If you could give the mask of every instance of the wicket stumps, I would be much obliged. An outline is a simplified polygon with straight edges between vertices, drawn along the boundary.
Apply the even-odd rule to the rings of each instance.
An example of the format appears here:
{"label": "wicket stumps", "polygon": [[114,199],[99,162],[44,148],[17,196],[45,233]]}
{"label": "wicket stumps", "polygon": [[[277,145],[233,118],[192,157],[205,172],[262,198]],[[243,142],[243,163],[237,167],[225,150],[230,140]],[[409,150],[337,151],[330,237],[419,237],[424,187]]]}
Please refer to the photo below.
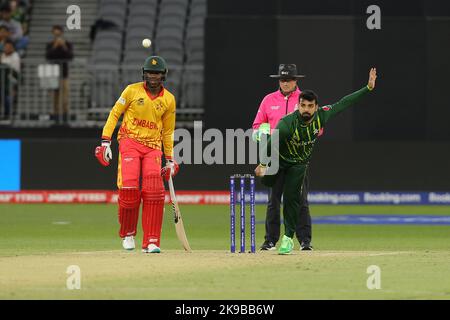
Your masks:
{"label": "wicket stumps", "polygon": [[246,230],[245,222],[246,218],[245,209],[246,205],[245,190],[246,179],[249,179],[250,191],[250,228],[251,234],[250,238],[251,246],[251,253],[256,253],[255,232],[255,177],[250,174],[235,174],[230,177],[230,242],[231,240],[230,250],[233,254],[236,250],[236,239],[235,235],[236,231],[236,185],[235,181],[239,178],[240,184],[239,193],[240,197],[240,253],[245,253],[245,245],[246,241],[245,236],[245,228]]}

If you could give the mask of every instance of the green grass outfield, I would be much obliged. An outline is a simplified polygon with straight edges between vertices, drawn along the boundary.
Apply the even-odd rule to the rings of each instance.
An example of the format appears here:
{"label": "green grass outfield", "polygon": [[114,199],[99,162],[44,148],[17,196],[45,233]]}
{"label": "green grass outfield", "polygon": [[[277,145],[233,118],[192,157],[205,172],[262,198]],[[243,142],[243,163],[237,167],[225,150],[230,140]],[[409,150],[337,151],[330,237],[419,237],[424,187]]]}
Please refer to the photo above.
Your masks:
{"label": "green grass outfield", "polygon": [[[139,251],[123,252],[118,234],[117,210],[115,205],[0,205],[0,299],[450,299],[450,226],[374,225],[313,225],[313,252],[300,252],[297,240],[294,254],[280,257],[276,252],[258,252],[254,254],[229,254],[229,206],[212,205],[208,206],[180,205],[187,234],[194,253],[183,252],[175,234],[170,207],[166,207],[161,254],[144,254]],[[450,215],[450,206],[311,206],[312,216],[343,214],[421,214]],[[68,265],[78,265],[81,270],[81,290],[68,290],[66,286]],[[366,287],[367,269],[371,264],[381,267],[381,289],[370,290]],[[257,245],[262,244],[264,224],[257,224]],[[257,206],[257,221],[263,221],[265,213],[265,206]],[[139,226],[138,245],[142,234]]]}

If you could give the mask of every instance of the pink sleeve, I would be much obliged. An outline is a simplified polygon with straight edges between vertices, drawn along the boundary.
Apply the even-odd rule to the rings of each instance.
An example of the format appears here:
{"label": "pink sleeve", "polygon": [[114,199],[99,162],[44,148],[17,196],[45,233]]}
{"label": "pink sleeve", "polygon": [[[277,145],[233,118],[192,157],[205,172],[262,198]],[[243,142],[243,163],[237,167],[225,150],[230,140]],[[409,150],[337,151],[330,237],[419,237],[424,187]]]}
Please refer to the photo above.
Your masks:
{"label": "pink sleeve", "polygon": [[267,115],[265,110],[266,98],[268,97],[265,97],[261,103],[257,113],[254,121],[252,127],[254,130],[258,129],[261,124],[264,123],[268,122],[268,120]]}

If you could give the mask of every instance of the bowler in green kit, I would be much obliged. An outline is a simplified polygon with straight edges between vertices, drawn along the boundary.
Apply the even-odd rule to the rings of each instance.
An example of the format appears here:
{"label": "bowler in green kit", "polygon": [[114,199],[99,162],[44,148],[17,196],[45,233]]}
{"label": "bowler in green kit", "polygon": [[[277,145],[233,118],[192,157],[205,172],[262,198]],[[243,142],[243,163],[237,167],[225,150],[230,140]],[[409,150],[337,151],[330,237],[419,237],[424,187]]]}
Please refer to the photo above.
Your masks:
{"label": "bowler in green kit", "polygon": [[[298,106],[297,110],[282,118],[279,122],[276,129],[279,129],[279,148],[277,151],[279,158],[279,169],[277,173],[272,175],[265,175],[268,163],[262,163],[254,170],[257,176],[262,177],[261,182],[266,186],[270,187],[275,183],[277,176],[281,172],[285,172],[286,180],[285,178],[283,193],[284,197],[283,202],[283,212],[285,231],[279,250],[279,254],[290,254],[294,246],[293,238],[297,223],[298,213],[300,206],[300,199],[297,195],[301,192],[304,176],[310,160],[313,148],[320,134],[327,122],[340,112],[357,103],[371,91],[375,88],[376,74],[376,69],[372,68],[369,73],[369,78],[367,86],[343,98],[336,103],[318,108],[318,96],[313,92],[309,90],[305,90],[300,94]],[[263,151],[270,150],[271,139],[269,138]]]}

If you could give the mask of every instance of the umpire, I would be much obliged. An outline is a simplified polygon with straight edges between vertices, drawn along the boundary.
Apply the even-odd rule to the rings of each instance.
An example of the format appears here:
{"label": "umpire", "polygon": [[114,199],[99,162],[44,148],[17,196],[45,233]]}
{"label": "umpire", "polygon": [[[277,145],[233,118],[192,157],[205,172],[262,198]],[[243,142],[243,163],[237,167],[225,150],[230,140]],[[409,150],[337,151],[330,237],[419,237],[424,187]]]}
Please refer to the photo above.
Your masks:
{"label": "umpire", "polygon": [[[278,74],[269,76],[279,80],[279,89],[276,91],[265,96],[261,103],[253,124],[253,139],[259,142],[261,134],[270,134],[271,130],[275,129],[280,119],[295,110],[299,100],[299,96],[301,92],[297,84],[298,79],[305,76],[297,74],[297,68],[295,64],[280,64]],[[280,207],[285,177],[284,173],[279,175],[274,185],[269,191],[269,200],[266,213],[265,230],[265,240],[260,249],[263,250],[275,250],[280,236]],[[312,250],[311,241],[312,236],[311,219],[307,197],[308,189],[308,178],[306,173],[300,197],[301,201],[299,216],[299,223],[296,228],[296,236],[300,243],[301,250]]]}

